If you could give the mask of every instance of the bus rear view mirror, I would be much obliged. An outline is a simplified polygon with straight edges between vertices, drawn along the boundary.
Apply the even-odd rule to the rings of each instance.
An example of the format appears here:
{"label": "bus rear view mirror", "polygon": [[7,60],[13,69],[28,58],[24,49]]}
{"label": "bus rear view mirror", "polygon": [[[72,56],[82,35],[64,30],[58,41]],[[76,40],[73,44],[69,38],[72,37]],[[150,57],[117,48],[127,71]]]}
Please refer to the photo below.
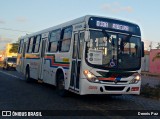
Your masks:
{"label": "bus rear view mirror", "polygon": [[141,45],[141,53],[142,55],[140,56],[144,57],[144,42],[142,40]]}
{"label": "bus rear view mirror", "polygon": [[89,42],[90,40],[90,35],[89,31],[85,31],[85,42]]}

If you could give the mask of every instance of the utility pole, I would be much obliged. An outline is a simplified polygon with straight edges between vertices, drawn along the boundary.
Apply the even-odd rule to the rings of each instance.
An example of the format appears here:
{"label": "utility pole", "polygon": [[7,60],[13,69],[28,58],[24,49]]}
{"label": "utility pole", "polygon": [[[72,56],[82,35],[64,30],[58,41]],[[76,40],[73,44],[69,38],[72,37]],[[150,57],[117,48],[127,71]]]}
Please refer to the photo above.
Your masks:
{"label": "utility pole", "polygon": [[150,50],[152,49],[152,41],[149,46]]}

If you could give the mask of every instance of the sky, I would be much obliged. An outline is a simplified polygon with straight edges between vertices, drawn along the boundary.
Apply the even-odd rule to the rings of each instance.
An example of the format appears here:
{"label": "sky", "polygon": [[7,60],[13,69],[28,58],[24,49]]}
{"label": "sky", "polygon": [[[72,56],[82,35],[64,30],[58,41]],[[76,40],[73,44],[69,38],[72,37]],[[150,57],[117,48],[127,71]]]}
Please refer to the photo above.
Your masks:
{"label": "sky", "polygon": [[109,17],[116,18],[128,21],[133,22],[139,25],[141,30],[142,35],[142,39],[148,47],[151,41],[155,45],[160,42],[160,38],[158,36],[160,33],[159,27],[160,29],[160,0],[0,0],[0,49],[4,49],[6,43],[15,42],[17,41],[19,37],[29,33],[32,33],[60,24],[74,19],[86,15],[95,15]]}

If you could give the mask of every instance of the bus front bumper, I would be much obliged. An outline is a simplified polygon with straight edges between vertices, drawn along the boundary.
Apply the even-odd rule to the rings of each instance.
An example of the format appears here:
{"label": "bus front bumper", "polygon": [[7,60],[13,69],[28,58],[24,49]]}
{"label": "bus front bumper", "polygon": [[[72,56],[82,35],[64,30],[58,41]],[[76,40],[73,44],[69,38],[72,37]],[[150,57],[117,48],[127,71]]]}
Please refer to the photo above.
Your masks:
{"label": "bus front bumper", "polygon": [[92,94],[134,94],[139,95],[140,93],[140,91],[141,81],[137,82],[139,83],[133,84],[126,84],[124,85],[120,84],[122,85],[118,84],[105,84],[97,83],[93,83],[86,81],[82,81],[82,87],[80,93],[81,95]]}

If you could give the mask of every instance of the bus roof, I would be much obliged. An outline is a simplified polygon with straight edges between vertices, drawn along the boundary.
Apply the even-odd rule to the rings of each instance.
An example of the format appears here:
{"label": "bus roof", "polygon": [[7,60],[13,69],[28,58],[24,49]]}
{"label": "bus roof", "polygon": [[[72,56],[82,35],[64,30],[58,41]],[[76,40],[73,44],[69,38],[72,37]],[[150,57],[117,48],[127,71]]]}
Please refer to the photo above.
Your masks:
{"label": "bus roof", "polygon": [[105,18],[107,19],[120,21],[132,24],[138,26],[137,24],[127,21],[115,18],[106,17],[102,16],[90,15],[86,15],[82,17],[80,17],[75,19],[61,24],[48,28],[45,29],[34,33],[28,34],[24,36],[23,36],[19,39],[24,39],[30,37],[44,33],[54,30],[63,28],[69,26],[80,23],[84,22],[88,22],[88,21],[90,17]]}

